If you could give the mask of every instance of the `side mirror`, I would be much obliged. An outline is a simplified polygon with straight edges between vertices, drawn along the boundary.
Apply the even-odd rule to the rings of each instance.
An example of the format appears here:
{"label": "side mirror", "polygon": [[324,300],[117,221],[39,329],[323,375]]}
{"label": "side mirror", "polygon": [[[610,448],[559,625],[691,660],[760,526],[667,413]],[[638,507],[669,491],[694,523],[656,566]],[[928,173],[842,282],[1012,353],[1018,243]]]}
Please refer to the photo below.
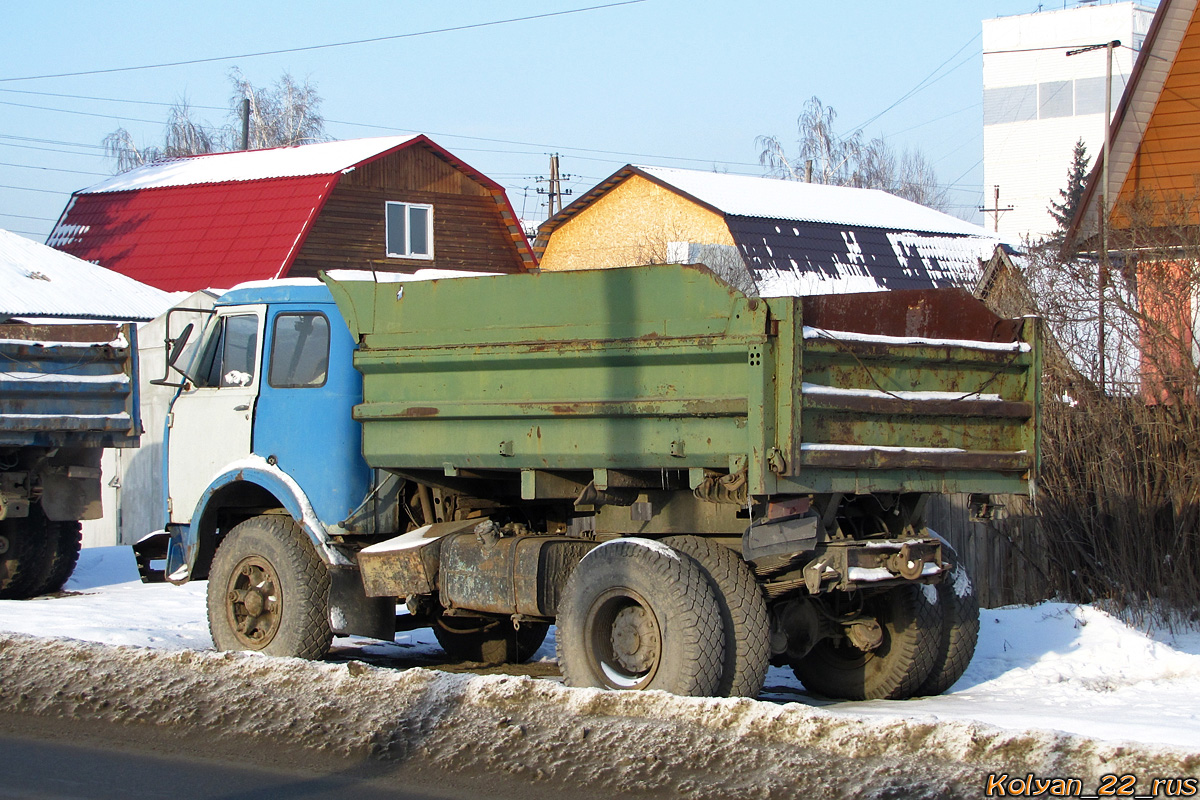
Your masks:
{"label": "side mirror", "polygon": [[195,328],[195,324],[188,322],[177,337],[170,337],[170,327],[171,316],[176,313],[202,314],[211,315],[217,313],[210,309],[180,308],[172,308],[167,312],[166,329],[167,333],[164,338],[164,347],[167,354],[165,368],[165,373],[163,377],[149,381],[150,384],[171,387],[182,387],[184,382],[170,380],[173,370],[181,375],[187,376],[182,369],[176,366]]}
{"label": "side mirror", "polygon": [[173,340],[167,361],[168,367],[173,367],[181,354],[194,328],[194,323],[188,323],[178,337]]}

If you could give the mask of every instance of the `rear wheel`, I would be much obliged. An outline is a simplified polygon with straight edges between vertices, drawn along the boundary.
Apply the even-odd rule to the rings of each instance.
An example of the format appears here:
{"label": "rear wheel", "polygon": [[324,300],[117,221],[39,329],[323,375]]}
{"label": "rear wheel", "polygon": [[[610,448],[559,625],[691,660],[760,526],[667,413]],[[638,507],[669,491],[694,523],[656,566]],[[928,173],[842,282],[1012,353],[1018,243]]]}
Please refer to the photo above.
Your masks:
{"label": "rear wheel", "polygon": [[942,622],[932,669],[929,675],[915,692],[919,695],[937,695],[949,689],[963,675],[973,656],[979,633],[979,604],[965,567],[959,563],[951,550],[949,556],[952,566],[950,571],[936,587],[936,603],[941,609]]}
{"label": "rear wheel", "polygon": [[51,554],[51,543],[46,519],[39,505],[30,505],[28,517],[0,519],[0,599],[27,599],[39,593]]}
{"label": "rear wheel", "polygon": [[440,616],[434,622],[433,631],[439,643],[447,654],[456,659],[487,664],[524,663],[534,655],[545,639],[549,628],[547,623],[524,622],[515,630],[508,618],[466,617],[454,617]]}
{"label": "rear wheel", "polygon": [[77,564],[81,549],[81,524],[77,521],[47,522],[47,547],[46,562],[43,566],[42,577],[35,590],[35,594],[48,594],[61,590]]}
{"label": "rear wheel", "polygon": [[719,602],[724,630],[724,662],[722,675],[717,691],[720,696],[735,696],[756,697],[762,690],[769,664],[769,619],[765,599],[749,567],[729,548],[699,536],[677,536],[664,539],[664,543],[690,556],[698,562],[708,577]]}
{"label": "rear wheel", "polygon": [[319,659],[327,653],[333,640],[329,619],[329,573],[306,533],[289,516],[263,515],[246,520],[233,528],[222,541],[213,560],[207,592],[207,607],[211,634],[217,650],[254,650],[272,655]]}
{"label": "rear wheel", "polygon": [[794,672],[809,690],[831,697],[854,700],[873,699],[905,699],[912,696],[931,672],[941,631],[940,608],[924,599],[921,585],[905,585],[870,597],[865,602],[862,618],[872,618],[878,623],[881,640],[874,648],[860,649],[847,636],[823,639],[805,656],[793,664]]}
{"label": "rear wheel", "polygon": [[724,639],[720,608],[705,572],[695,560],[657,541],[630,538],[609,541],[591,550],[578,565],[567,582],[559,608],[557,638],[559,661],[566,685],[618,689],[660,689],[679,695],[703,696],[716,694],[722,675]]}

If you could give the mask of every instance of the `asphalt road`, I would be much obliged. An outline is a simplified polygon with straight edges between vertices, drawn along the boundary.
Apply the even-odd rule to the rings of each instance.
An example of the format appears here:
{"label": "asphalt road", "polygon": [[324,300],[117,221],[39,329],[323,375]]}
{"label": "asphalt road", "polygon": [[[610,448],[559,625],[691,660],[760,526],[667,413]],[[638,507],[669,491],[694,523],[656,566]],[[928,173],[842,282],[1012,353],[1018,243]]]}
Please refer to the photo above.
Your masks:
{"label": "asphalt road", "polygon": [[[328,764],[320,769],[275,766],[191,758],[168,752],[153,752],[156,746],[141,742],[132,747],[119,744],[123,726],[110,726],[110,744],[75,743],[59,737],[70,734],[70,721],[63,721],[63,730],[50,739],[44,725],[35,737],[7,731],[0,735],[0,761],[3,765],[3,776],[0,780],[0,797],[27,800],[145,800],[164,797],[173,800],[268,800],[287,798],[314,800],[352,797],[358,800],[460,800],[461,794],[430,793],[427,787],[415,788],[399,766],[366,768],[357,764],[341,770]],[[92,739],[100,732],[92,728],[85,738]]]}

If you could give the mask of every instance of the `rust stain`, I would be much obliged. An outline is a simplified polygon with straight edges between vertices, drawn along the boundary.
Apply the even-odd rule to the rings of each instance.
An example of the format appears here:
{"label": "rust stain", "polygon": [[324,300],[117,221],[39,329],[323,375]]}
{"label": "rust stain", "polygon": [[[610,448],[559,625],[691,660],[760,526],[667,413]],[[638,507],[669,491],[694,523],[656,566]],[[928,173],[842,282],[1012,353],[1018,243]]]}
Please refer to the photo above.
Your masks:
{"label": "rust stain", "polygon": [[430,417],[439,415],[440,411],[438,408],[430,407],[409,407],[404,412],[402,416],[407,417]]}

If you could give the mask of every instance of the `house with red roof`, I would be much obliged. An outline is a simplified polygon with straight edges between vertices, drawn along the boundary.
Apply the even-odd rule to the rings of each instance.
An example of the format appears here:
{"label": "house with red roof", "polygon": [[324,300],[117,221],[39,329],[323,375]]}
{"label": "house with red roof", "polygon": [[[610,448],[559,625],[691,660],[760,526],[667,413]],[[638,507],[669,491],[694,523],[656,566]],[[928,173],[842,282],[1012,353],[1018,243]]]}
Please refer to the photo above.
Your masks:
{"label": "house with red roof", "polygon": [[537,265],[532,249],[502,187],[423,135],[363,139],[189,157],[142,166],[75,193],[46,241],[52,247],[167,291],[227,288],[243,281],[316,276],[318,270],[337,268],[409,273],[424,268],[487,272],[521,272]]}

